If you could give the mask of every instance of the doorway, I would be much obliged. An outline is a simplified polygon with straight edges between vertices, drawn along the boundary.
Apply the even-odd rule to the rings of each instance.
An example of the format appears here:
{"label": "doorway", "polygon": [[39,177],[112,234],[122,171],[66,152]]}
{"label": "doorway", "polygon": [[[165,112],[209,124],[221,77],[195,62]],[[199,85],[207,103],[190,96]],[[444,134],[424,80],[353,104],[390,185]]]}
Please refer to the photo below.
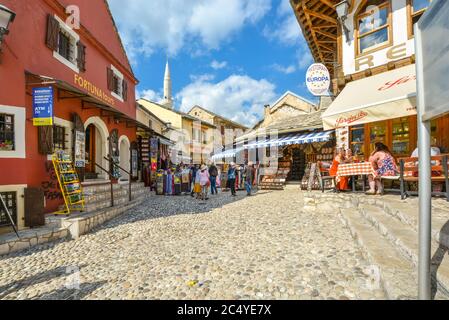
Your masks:
{"label": "doorway", "polygon": [[86,132],[85,154],[86,160],[86,165],[85,170],[86,174],[86,178],[91,179],[92,179],[92,176],[96,174],[96,165],[95,167],[96,159],[96,138],[97,134],[95,126],[91,124],[87,127]]}
{"label": "doorway", "polygon": [[[120,137],[119,147],[120,167],[127,171],[128,172],[130,172],[130,144],[129,139],[125,136]],[[129,179],[129,174],[122,170],[120,170],[121,181],[128,181]]]}

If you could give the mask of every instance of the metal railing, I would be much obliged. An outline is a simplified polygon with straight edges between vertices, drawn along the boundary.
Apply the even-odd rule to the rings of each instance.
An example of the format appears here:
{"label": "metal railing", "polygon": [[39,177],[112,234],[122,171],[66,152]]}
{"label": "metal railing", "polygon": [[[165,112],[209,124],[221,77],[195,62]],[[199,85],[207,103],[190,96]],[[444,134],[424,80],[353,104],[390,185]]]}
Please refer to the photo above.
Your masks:
{"label": "metal railing", "polygon": [[129,202],[133,201],[132,200],[132,174],[113,161],[112,157],[104,157],[104,159],[110,162],[110,167],[111,169],[113,165],[114,166],[119,169],[126,173],[129,177]]}
{"label": "metal railing", "polygon": [[101,166],[99,164],[95,163],[96,166],[100,169],[107,174],[108,174],[110,180],[111,194],[111,207],[114,207],[114,197],[113,182],[113,178],[114,178],[110,172],[110,171],[105,169]]}

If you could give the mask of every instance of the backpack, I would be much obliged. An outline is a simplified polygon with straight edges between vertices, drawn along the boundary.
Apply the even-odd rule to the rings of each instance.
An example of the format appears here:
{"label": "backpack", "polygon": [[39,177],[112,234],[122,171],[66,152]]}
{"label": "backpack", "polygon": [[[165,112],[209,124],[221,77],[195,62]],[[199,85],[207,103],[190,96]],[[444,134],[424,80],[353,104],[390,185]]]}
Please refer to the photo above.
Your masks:
{"label": "backpack", "polygon": [[236,173],[235,169],[230,169],[230,171],[228,173],[228,179],[236,179]]}

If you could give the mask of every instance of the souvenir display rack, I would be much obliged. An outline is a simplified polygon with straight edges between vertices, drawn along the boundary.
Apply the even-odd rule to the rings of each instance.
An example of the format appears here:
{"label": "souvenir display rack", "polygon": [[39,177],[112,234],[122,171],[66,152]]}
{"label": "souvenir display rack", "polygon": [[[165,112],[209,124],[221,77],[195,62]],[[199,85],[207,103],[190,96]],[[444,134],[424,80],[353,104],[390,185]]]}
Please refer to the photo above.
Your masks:
{"label": "souvenir display rack", "polygon": [[84,211],[85,206],[85,202],[83,190],[72,160],[70,155],[63,152],[58,152],[52,156],[52,160],[55,171],[64,200],[65,204],[65,209],[54,214],[70,214],[74,211]]}

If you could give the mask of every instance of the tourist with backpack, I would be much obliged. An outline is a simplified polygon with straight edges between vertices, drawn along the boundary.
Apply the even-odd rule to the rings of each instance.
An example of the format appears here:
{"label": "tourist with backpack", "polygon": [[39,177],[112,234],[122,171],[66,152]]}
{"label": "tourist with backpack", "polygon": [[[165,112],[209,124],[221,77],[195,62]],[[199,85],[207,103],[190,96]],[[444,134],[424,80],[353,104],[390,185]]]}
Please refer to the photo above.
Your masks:
{"label": "tourist with backpack", "polygon": [[213,162],[209,168],[210,181],[211,189],[211,195],[218,194],[218,191],[216,186],[218,173],[218,169],[215,165]]}

